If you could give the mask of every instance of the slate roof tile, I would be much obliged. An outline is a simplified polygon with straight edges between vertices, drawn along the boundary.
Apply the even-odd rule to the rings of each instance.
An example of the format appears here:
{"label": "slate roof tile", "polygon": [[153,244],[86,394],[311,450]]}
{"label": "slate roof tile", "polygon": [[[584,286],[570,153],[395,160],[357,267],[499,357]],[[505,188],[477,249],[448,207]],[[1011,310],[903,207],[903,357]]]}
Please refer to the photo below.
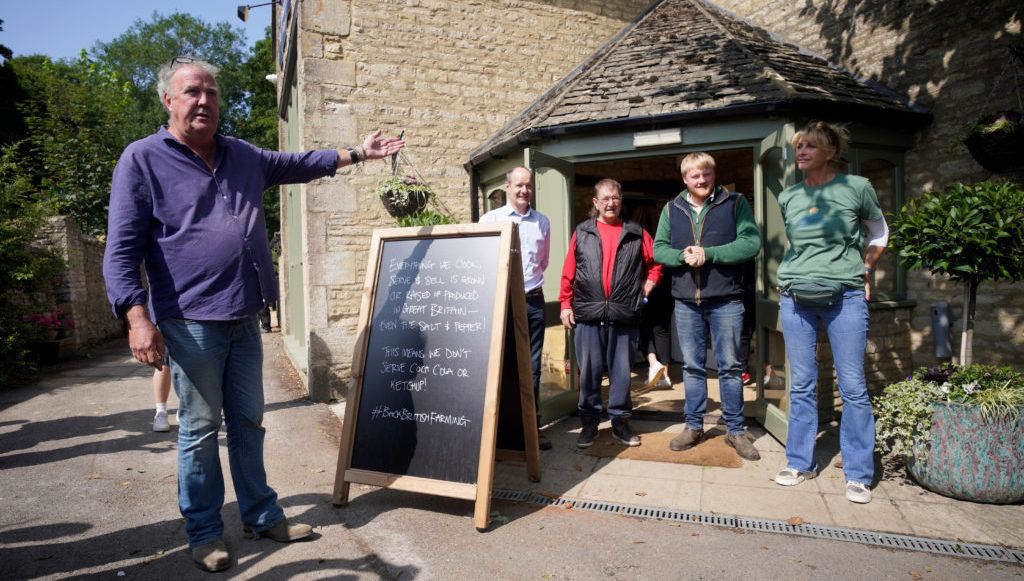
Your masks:
{"label": "slate roof tile", "polygon": [[473,158],[532,129],[626,118],[642,118],[689,111],[720,109],[746,104],[764,104],[766,109],[774,103],[825,99],[890,110],[915,111],[884,88],[869,84],[794,45],[782,42],[767,32],[733,16],[704,0],[662,0],[644,13],[472,153]]}

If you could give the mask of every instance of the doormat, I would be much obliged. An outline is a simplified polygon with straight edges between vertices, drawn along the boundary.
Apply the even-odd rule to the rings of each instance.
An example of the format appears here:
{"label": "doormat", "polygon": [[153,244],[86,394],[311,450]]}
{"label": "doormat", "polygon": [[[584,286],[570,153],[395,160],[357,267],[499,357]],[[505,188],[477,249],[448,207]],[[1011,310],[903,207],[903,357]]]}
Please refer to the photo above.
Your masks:
{"label": "doormat", "polygon": [[637,447],[628,447],[618,443],[613,439],[610,428],[601,430],[593,445],[584,450],[585,454],[597,457],[604,457],[695,465],[731,468],[740,468],[744,464],[734,449],[726,444],[723,431],[715,429],[706,431],[704,440],[695,447],[680,452],[672,451],[669,447],[669,441],[679,433],[675,432],[660,432],[638,433],[643,443]]}

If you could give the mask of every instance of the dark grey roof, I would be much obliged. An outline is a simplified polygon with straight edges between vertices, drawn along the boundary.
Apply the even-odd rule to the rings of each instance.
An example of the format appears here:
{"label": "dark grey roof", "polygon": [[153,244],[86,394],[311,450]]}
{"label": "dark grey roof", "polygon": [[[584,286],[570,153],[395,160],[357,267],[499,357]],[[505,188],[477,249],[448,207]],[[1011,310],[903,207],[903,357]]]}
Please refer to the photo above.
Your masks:
{"label": "dark grey roof", "polygon": [[663,0],[656,3],[471,154],[472,164],[524,142],[569,130],[620,123],[624,126],[692,117],[751,114],[785,110],[816,116],[831,108],[834,117],[856,110],[863,114],[916,118],[918,124],[927,116],[885,88],[864,81],[814,55],[701,0]]}

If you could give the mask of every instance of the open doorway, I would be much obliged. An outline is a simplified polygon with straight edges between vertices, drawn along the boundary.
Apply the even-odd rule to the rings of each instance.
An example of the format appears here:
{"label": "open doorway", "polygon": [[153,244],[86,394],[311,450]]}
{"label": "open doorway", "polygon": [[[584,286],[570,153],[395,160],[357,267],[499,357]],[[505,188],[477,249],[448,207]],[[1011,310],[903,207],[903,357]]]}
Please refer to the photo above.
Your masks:
{"label": "open doorway", "polygon": [[[683,154],[573,164],[574,184],[570,231],[587,217],[592,204],[593,186],[602,178],[613,178],[622,184],[623,205],[622,216],[639,222],[653,237],[663,208],[684,189],[680,176],[679,164]],[[682,359],[672,313],[672,301],[668,292],[669,276],[667,271],[659,291],[670,297],[667,303],[661,303],[662,316],[669,321],[670,350],[667,373],[673,387],[656,384],[648,386],[648,360],[645,352],[638,352],[634,359],[631,391],[636,418],[683,422]],[[716,160],[716,182],[729,190],[743,193],[753,209],[754,205],[754,150],[749,148],[708,151]],[[707,416],[712,420],[721,412],[714,352],[710,348],[707,359],[709,402]],[[744,401],[753,405],[757,399],[755,345],[745,345],[749,380],[744,384]],[[754,299],[751,291],[748,317],[754,322]],[[651,301],[647,305],[657,305],[658,301]],[[749,326],[752,336],[753,324]]]}

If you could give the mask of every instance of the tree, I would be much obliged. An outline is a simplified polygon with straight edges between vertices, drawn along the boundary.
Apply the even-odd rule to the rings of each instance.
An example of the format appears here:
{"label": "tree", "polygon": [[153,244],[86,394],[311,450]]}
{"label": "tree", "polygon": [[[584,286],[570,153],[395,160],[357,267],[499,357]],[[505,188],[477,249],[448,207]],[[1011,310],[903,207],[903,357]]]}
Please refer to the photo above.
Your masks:
{"label": "tree", "polygon": [[910,268],[927,268],[934,273],[946,275],[964,283],[964,310],[960,357],[962,366],[972,363],[972,346],[977,292],[981,282],[1005,280],[1015,282],[1024,278],[1024,189],[1016,183],[984,181],[973,185],[957,183],[949,187],[945,193],[931,192],[910,201],[897,212],[891,228],[891,240],[904,264]]}
{"label": "tree", "polygon": [[[278,130],[277,97],[275,84],[266,80],[266,76],[275,72],[275,66],[273,52],[272,29],[268,26],[265,31],[265,37],[256,42],[251,54],[242,67],[241,77],[243,81],[244,100],[249,112],[241,118],[235,133],[236,136],[262,148],[272,150],[278,149]],[[280,230],[280,204],[279,187],[266,190],[263,195],[264,207],[269,239]]]}
{"label": "tree", "polygon": [[36,247],[36,238],[44,218],[44,209],[32,199],[33,186],[14,161],[16,152],[13,144],[0,148],[0,360],[5,362],[0,367],[0,386],[31,369],[26,344],[37,337],[39,331],[26,322],[26,315],[34,309],[36,293],[46,285],[63,265],[63,261],[55,254]]}
{"label": "tree", "polygon": [[105,232],[110,180],[114,166],[123,148],[134,138],[132,116],[133,101],[129,90],[113,71],[87,57],[84,50],[77,61],[54,61],[42,56],[18,57],[11,61],[24,97],[17,105],[25,123],[27,136],[12,148],[8,173],[35,186],[37,199],[46,203],[54,213],[72,215],[85,232],[98,236]]}
{"label": "tree", "polygon": [[109,42],[98,42],[91,51],[93,56],[118,74],[120,78],[128,82],[137,108],[135,118],[138,125],[134,132],[139,137],[153,132],[168,119],[156,91],[156,74],[160,66],[167,63],[176,56],[194,56],[219,67],[218,81],[222,97],[221,128],[225,133],[233,134],[248,110],[244,100],[245,79],[241,68],[247,54],[244,31],[225,23],[210,24],[193,16],[182,13],[173,13],[167,16],[154,12],[149,23],[138,18],[126,32]]}
{"label": "tree", "polygon": [[[25,133],[25,127],[24,122],[16,107],[16,102],[25,96],[20,89],[11,61],[13,54],[10,48],[0,43],[0,57],[3,61],[0,65],[0,147],[21,138]],[[3,20],[0,18],[0,32],[3,32]]]}

